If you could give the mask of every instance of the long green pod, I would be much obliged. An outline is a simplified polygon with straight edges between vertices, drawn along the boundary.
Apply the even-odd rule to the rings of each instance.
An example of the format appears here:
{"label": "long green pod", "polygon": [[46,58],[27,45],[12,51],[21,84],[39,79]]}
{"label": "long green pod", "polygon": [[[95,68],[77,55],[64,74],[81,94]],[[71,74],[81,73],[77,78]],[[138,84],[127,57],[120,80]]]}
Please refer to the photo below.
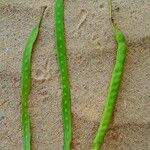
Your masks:
{"label": "long green pod", "polygon": [[42,19],[42,17],[41,16],[40,20],[34,27],[30,34],[28,39],[27,40],[23,54],[22,63],[22,120],[23,138],[23,142],[24,150],[30,150],[31,148],[31,136],[30,125],[30,121],[28,109],[28,98],[30,93],[31,79],[31,59],[32,51],[33,47],[38,35],[40,26],[40,23]]}
{"label": "long green pod", "polygon": [[126,45],[125,38],[123,34],[120,30],[115,27],[114,26],[115,37],[118,44],[117,55],[116,59],[116,63],[113,71],[111,80],[110,85],[108,90],[108,94],[106,100],[105,107],[104,105],[104,110],[100,124],[100,125],[97,132],[96,136],[93,142],[92,149],[93,150],[100,150],[101,147],[104,141],[105,136],[109,127],[115,106],[118,93],[122,75],[124,66],[126,51]]}
{"label": "long green pod", "polygon": [[[119,92],[119,88],[121,81],[122,76],[124,67],[126,52],[127,48],[126,46],[126,42],[124,34],[112,23],[113,27],[113,33],[114,31],[116,41],[118,45],[117,52],[116,61],[115,66],[113,71],[112,76],[109,87],[105,103],[104,110],[100,124],[100,125],[96,134],[96,136],[93,142],[92,146],[92,150],[100,150],[102,145],[104,141],[105,136],[108,130],[112,117],[116,102],[118,93]],[[112,21],[112,18],[111,19]]]}
{"label": "long green pod", "polygon": [[69,78],[68,71],[67,57],[65,37],[64,28],[64,0],[56,0],[55,5],[55,31],[56,35],[57,53],[57,57],[60,73],[61,80],[62,96],[62,111],[64,127],[64,145],[63,149],[66,150],[70,150],[71,148],[72,132],[72,128],[71,109],[71,95]]}

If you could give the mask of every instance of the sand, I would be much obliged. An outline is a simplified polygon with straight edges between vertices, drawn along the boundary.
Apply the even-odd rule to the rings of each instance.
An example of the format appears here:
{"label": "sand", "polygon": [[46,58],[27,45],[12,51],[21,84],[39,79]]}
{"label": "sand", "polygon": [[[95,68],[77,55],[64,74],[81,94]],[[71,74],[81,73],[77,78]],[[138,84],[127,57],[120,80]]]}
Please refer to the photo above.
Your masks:
{"label": "sand", "polygon": [[[47,6],[38,39],[33,50],[32,65],[32,88],[29,100],[29,107],[31,119],[32,133],[32,150],[63,150],[63,130],[61,114],[61,94],[59,72],[56,57],[56,51],[54,31],[54,0],[1,0],[0,5],[0,150],[23,150],[22,138],[21,121],[21,66],[22,54],[28,35],[37,21],[42,12],[40,7]],[[107,0],[92,0],[88,1],[84,0],[65,0],[65,21],[68,58],[72,98],[73,132],[73,137],[72,150],[89,150],[99,124],[103,109],[104,102],[115,61],[116,51],[116,45],[109,19],[109,10]],[[103,146],[103,150],[146,150],[150,149],[150,116],[150,44],[150,0],[137,0],[136,2],[132,0],[113,0],[113,17],[115,21],[126,35],[128,48],[124,73],[120,90],[114,115],[112,122]]]}

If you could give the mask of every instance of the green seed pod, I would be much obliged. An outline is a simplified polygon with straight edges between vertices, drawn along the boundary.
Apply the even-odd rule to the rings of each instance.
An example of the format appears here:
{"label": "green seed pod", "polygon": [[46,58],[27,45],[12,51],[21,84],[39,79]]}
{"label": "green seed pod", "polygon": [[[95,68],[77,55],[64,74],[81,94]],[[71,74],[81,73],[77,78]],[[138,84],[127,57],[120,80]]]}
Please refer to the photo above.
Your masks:
{"label": "green seed pod", "polygon": [[71,111],[71,98],[70,85],[68,71],[67,57],[66,50],[66,46],[64,30],[64,1],[62,0],[56,0],[55,5],[55,29],[56,37],[57,53],[57,57],[60,73],[61,82],[62,96],[62,111],[64,127],[64,150],[70,150],[72,137],[72,128]]}
{"label": "green seed pod", "polygon": [[102,146],[103,142],[104,144],[104,139],[108,130],[110,122],[111,122],[112,117],[114,109],[116,104],[117,96],[119,91],[119,87],[121,82],[121,79],[124,67],[126,52],[127,47],[126,46],[126,42],[124,34],[115,26],[112,17],[112,0],[108,0],[110,7],[110,18],[113,28],[113,30],[117,44],[118,44],[116,60],[115,66],[113,71],[112,76],[108,90],[108,91],[104,107],[104,111],[102,117],[97,133],[92,145],[92,150],[100,150]]}
{"label": "green seed pod", "polygon": [[115,34],[115,38],[117,42],[118,46],[117,53],[116,62],[112,76],[106,100],[104,108],[104,110],[100,124],[100,125],[96,134],[96,136],[93,142],[92,149],[93,150],[100,150],[102,145],[104,141],[105,136],[108,130],[110,122],[111,122],[112,117],[114,108],[115,108],[116,101],[118,93],[122,75],[125,61],[126,51],[126,44],[124,35],[117,27],[113,27],[115,28],[114,32]]}
{"label": "green seed pod", "polygon": [[30,150],[31,148],[31,140],[30,125],[30,121],[28,109],[28,97],[30,93],[31,79],[31,59],[32,51],[33,47],[38,35],[40,26],[40,23],[42,19],[42,17],[41,16],[40,20],[34,27],[30,34],[29,38],[27,40],[23,54],[22,63],[22,122],[23,136],[23,140],[24,150]]}

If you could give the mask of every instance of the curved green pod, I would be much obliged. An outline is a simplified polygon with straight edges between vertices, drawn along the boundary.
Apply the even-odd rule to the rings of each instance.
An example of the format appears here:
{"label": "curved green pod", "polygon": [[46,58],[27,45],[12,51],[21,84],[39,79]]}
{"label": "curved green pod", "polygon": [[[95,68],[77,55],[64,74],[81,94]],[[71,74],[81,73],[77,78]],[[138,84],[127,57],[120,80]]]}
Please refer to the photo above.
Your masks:
{"label": "curved green pod", "polygon": [[110,20],[113,27],[113,30],[118,47],[117,50],[116,62],[114,68],[111,79],[107,94],[107,96],[105,102],[104,109],[100,123],[99,127],[94,140],[92,144],[92,150],[101,150],[102,144],[104,143],[104,139],[108,130],[109,126],[110,125],[113,113],[116,103],[117,97],[119,90],[120,85],[123,72],[125,60],[127,47],[126,44],[126,40],[124,34],[118,28],[114,23],[112,17],[112,0],[108,0],[108,1],[110,8]]}
{"label": "curved green pod", "polygon": [[116,102],[117,96],[119,91],[119,87],[121,82],[121,79],[124,67],[126,52],[127,46],[126,48],[126,43],[124,35],[117,27],[113,27],[114,32],[116,41],[117,41],[118,46],[116,59],[116,63],[113,71],[111,80],[108,91],[107,97],[105,103],[104,110],[100,124],[100,125],[96,134],[96,136],[93,142],[92,149],[93,150],[100,150],[102,145],[104,141],[105,136],[108,130],[110,122],[111,122],[112,117]]}
{"label": "curved green pod", "polygon": [[71,148],[72,132],[72,128],[71,109],[71,95],[69,78],[68,71],[67,57],[65,37],[64,28],[64,0],[56,0],[55,5],[55,33],[56,37],[57,53],[57,57],[60,73],[61,81],[62,99],[62,114],[64,126],[64,145],[63,149],[66,150],[70,150]]}
{"label": "curved green pod", "polygon": [[30,125],[30,121],[28,109],[28,97],[30,93],[31,79],[31,59],[32,51],[33,47],[38,35],[40,26],[40,23],[42,19],[42,17],[41,16],[40,20],[34,27],[30,34],[28,39],[27,40],[23,54],[22,63],[22,122],[23,136],[23,140],[24,150],[30,150],[31,148],[31,136]]}

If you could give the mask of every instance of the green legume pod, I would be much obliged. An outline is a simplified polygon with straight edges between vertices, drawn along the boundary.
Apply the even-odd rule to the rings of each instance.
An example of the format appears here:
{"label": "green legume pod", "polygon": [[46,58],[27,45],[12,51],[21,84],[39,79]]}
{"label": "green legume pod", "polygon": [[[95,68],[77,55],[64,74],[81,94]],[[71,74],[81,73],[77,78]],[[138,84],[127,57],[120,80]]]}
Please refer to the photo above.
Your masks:
{"label": "green legume pod", "polygon": [[92,150],[100,150],[102,145],[104,141],[105,136],[109,127],[109,123],[110,124],[115,106],[121,80],[122,75],[125,61],[126,51],[126,43],[124,35],[117,27],[114,27],[114,31],[116,40],[118,45],[116,61],[116,63],[113,71],[111,80],[110,85],[109,87],[107,96],[104,108],[104,110],[100,124],[99,128],[98,129],[97,133],[92,146]]}
{"label": "green legume pod", "polygon": [[39,32],[40,24],[42,18],[41,16],[40,22],[35,25],[29,37],[25,46],[24,53],[23,51],[22,68],[22,120],[23,138],[24,150],[30,150],[31,148],[31,140],[30,125],[30,121],[28,109],[28,97],[30,93],[31,79],[31,60],[32,50],[35,42],[37,38]]}
{"label": "green legume pod", "polygon": [[55,5],[55,29],[56,35],[57,53],[57,57],[60,73],[61,80],[62,96],[62,111],[64,127],[64,145],[63,149],[66,150],[70,150],[71,148],[72,133],[72,129],[71,110],[71,98],[70,85],[68,71],[67,57],[66,50],[66,46],[64,28],[64,0],[56,0]]}

